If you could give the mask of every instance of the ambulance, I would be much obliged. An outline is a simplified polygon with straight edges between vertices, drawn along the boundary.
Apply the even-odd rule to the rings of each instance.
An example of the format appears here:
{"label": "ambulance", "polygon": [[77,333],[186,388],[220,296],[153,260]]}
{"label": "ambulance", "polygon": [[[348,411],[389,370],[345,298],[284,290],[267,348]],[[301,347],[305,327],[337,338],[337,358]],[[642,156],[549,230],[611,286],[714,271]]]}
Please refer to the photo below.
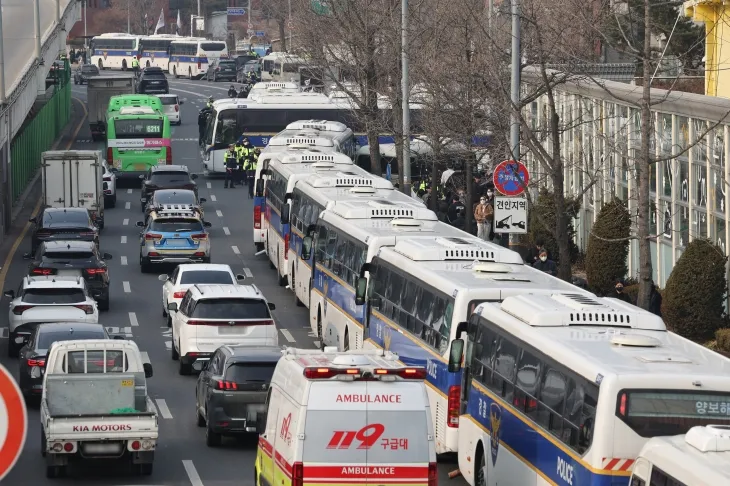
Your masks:
{"label": "ambulance", "polygon": [[268,392],[266,413],[259,416],[261,429],[255,466],[256,486],[301,486],[319,484],[340,484],[348,486],[362,484],[425,486],[437,486],[437,470],[433,428],[425,386],[426,369],[399,364],[397,355],[383,350],[358,350],[339,352],[333,347],[326,347],[324,351],[284,348],[282,359],[277,363]]}

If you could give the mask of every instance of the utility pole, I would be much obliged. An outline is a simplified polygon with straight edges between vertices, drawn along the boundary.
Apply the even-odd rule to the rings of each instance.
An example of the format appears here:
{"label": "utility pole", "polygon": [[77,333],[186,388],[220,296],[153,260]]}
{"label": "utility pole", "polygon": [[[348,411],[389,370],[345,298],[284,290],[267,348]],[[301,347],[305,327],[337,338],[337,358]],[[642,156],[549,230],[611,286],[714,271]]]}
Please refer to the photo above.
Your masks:
{"label": "utility pole", "polygon": [[[520,7],[519,0],[512,0],[511,6],[512,24],[511,65],[511,100],[513,107],[511,114],[510,139],[511,158],[516,161],[520,161],[520,126],[519,117],[517,111],[519,109],[520,101],[521,55],[521,30]],[[514,234],[509,234],[509,246],[518,246],[519,242],[518,235]]]}
{"label": "utility pole", "polygon": [[403,170],[403,185],[402,192],[410,196],[411,192],[411,171],[410,148],[410,134],[409,79],[409,62],[407,53],[408,41],[408,0],[402,0],[401,39],[402,69],[401,85],[402,105],[402,124],[403,146],[402,150]]}

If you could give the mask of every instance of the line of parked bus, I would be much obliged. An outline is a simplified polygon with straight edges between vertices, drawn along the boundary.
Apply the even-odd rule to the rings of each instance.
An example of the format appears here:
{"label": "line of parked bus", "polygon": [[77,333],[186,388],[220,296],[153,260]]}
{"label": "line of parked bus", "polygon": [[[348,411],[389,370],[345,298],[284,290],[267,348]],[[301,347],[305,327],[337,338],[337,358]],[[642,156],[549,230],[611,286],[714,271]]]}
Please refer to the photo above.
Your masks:
{"label": "line of parked bus", "polygon": [[[684,434],[696,426],[718,425],[730,427],[730,360],[667,330],[661,318],[617,299],[602,298],[532,268],[515,252],[477,238],[441,222],[420,201],[400,193],[390,182],[353,164],[346,140],[351,131],[342,123],[306,120],[271,138],[259,159],[253,212],[254,242],[258,251],[264,249],[282,285],[291,288],[296,303],[309,308],[310,326],[322,346],[337,346],[340,350],[378,348],[395,352],[405,365],[425,366],[437,453],[458,453],[459,469],[471,485],[628,485],[637,456],[651,438]],[[649,484],[646,467],[632,484]],[[295,133],[315,124],[316,136]],[[219,112],[228,109],[230,101],[216,103]]]}
{"label": "line of parked bus", "polygon": [[141,67],[156,66],[171,74],[196,79],[205,75],[210,65],[222,58],[228,58],[228,50],[225,41],[216,41],[203,38],[188,37],[166,34],[162,34],[147,36],[141,36],[119,33],[105,33],[91,39],[91,63],[97,65],[100,69],[117,69],[124,70],[131,69],[133,59],[138,58]]}

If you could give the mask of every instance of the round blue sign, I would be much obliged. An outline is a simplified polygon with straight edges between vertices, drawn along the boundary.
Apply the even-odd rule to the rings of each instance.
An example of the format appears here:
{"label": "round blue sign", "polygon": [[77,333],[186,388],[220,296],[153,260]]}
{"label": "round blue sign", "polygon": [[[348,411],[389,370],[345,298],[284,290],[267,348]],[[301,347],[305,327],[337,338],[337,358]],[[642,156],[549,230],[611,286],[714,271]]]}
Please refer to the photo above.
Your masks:
{"label": "round blue sign", "polygon": [[512,160],[508,160],[500,163],[495,169],[493,175],[493,182],[496,190],[505,196],[517,196],[523,194],[529,182],[529,174],[528,170],[524,164],[520,162]]}

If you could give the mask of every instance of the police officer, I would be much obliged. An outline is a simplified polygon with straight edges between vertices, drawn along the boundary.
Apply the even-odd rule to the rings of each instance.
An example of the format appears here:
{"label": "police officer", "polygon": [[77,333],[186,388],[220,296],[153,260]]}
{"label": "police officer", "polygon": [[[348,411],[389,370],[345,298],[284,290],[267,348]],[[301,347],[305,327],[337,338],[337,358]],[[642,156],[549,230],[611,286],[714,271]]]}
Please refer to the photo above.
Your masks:
{"label": "police officer", "polygon": [[238,164],[235,150],[235,146],[231,144],[228,151],[224,154],[224,162],[226,171],[225,176],[224,184],[224,188],[233,188],[235,179],[235,171],[237,170]]}
{"label": "police officer", "polygon": [[137,76],[139,71],[139,61],[135,55],[132,60],[132,68],[134,72],[135,76]]}
{"label": "police officer", "polygon": [[[245,173],[247,176],[247,172],[252,163],[254,154],[253,150],[254,148],[248,139],[244,137],[242,141],[242,162],[241,166],[242,172],[241,171],[242,177]],[[243,176],[240,181],[243,185]]]}
{"label": "police officer", "polygon": [[257,169],[259,156],[260,156],[260,149],[258,148],[254,148],[252,156],[249,160],[248,168],[246,173],[249,190],[249,198],[253,199],[254,195],[254,186],[255,174]]}
{"label": "police officer", "polygon": [[236,144],[236,154],[238,163],[238,167],[236,176],[236,185],[243,185],[243,181],[247,154],[247,150],[244,146],[244,142],[248,142],[248,140],[244,138],[243,140],[239,139]]}
{"label": "police officer", "polygon": [[198,118],[199,138],[199,145],[202,146],[208,119],[210,112],[211,114],[211,109],[205,108],[200,110]]}
{"label": "police officer", "polygon": [[211,95],[208,99],[206,104],[206,108],[211,109],[213,108],[213,102],[214,100],[212,96]]}
{"label": "police officer", "polygon": [[237,93],[235,88],[234,85],[231,85],[229,89],[227,94],[229,98],[235,98],[237,97]]}

